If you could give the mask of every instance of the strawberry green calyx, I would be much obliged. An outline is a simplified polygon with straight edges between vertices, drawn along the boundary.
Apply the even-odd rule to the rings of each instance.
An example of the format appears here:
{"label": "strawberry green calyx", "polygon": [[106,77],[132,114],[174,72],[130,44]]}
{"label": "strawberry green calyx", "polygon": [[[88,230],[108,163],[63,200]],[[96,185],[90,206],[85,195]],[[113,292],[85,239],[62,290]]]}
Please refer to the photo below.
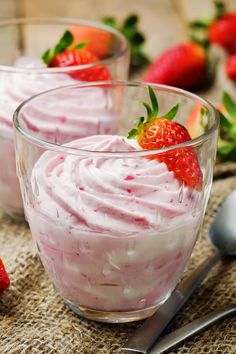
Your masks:
{"label": "strawberry green calyx", "polygon": [[191,33],[189,36],[190,41],[195,43],[199,45],[206,51],[207,51],[210,45],[210,41],[206,38],[201,38],[194,33]]}
{"label": "strawberry green calyx", "polygon": [[223,17],[226,12],[226,6],[223,2],[219,0],[215,0],[214,3],[214,7],[215,11],[214,15],[210,18],[204,18],[194,21],[190,23],[190,27],[193,29],[202,30],[206,30],[213,22],[222,17]]}
{"label": "strawberry green calyx", "polygon": [[236,103],[229,94],[225,92],[222,99],[224,107],[224,112],[219,111],[220,115],[220,129],[217,154],[219,159],[225,161],[236,161]]}
{"label": "strawberry green calyx", "polygon": [[147,56],[143,50],[143,46],[145,41],[145,37],[143,33],[138,29],[138,25],[139,19],[137,15],[132,14],[124,19],[123,23],[117,24],[115,17],[107,17],[102,19],[102,22],[107,25],[117,29],[126,37],[130,45],[131,63],[131,71],[134,71],[146,66],[150,62]]}
{"label": "strawberry green calyx", "polygon": [[71,45],[73,41],[73,37],[70,31],[65,31],[65,32],[58,42],[55,47],[52,48],[45,51],[42,56],[43,61],[47,64],[49,64],[53,59],[56,55],[65,50]]}
{"label": "strawberry green calyx", "polygon": [[[60,53],[66,50],[72,44],[74,39],[72,34],[70,31],[66,30],[62,37],[60,39],[58,43],[52,48],[47,50],[43,53],[41,57],[45,64],[49,65],[54,58]],[[87,42],[81,42],[73,47],[72,49],[80,49],[86,46]]]}
{"label": "strawberry green calyx", "polygon": [[88,44],[86,43],[88,42],[85,41],[81,42],[74,46],[72,49],[78,49],[78,50],[83,48]]}
{"label": "strawberry green calyx", "polygon": [[225,3],[219,0],[215,0],[214,2],[215,10],[215,14],[214,18],[217,19],[225,15],[227,9]]}
{"label": "strawberry green calyx", "polygon": [[[151,107],[148,103],[141,101],[141,103],[145,108],[147,112],[147,116],[145,117],[142,116],[138,118],[137,117],[135,121],[136,123],[136,127],[130,130],[128,134],[128,139],[132,139],[136,137],[144,126],[146,124],[158,119],[158,115],[159,107],[158,101],[154,91],[151,86],[148,86],[148,90],[151,103]],[[179,107],[179,104],[177,104],[169,110],[167,113],[161,116],[161,118],[164,118],[171,121],[176,115]]]}

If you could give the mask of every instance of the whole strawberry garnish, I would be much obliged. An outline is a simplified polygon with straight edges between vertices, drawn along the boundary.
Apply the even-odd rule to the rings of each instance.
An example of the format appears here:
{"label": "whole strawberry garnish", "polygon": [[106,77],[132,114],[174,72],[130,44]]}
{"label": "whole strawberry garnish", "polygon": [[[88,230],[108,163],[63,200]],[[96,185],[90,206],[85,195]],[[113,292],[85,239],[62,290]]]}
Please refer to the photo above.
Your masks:
{"label": "whole strawberry garnish", "polygon": [[[55,47],[46,51],[42,56],[42,58],[48,67],[67,67],[80,65],[84,65],[98,62],[100,59],[85,48],[87,42],[82,42],[76,45],[71,48],[71,44],[73,43],[73,37],[70,31],[66,31],[58,43]],[[108,70],[102,65],[98,65],[93,67],[82,70],[77,70],[73,73],[71,75],[73,78],[84,81],[103,81],[110,80],[111,76]]]}
{"label": "whole strawberry garnish", "polygon": [[220,115],[220,131],[219,135],[218,144],[217,155],[219,160],[226,161],[236,161],[236,103],[229,94],[225,92],[222,99],[223,105],[218,108]]}
{"label": "whole strawberry garnish", "polygon": [[2,260],[0,258],[0,294],[6,289],[9,287],[10,283],[10,281],[7,273]]}
{"label": "whole strawberry garnish", "polygon": [[193,41],[187,41],[189,42],[182,43],[164,52],[161,56],[157,58],[147,71],[144,77],[144,81],[149,82],[169,85],[191,90],[197,88],[203,84],[207,77],[207,56],[206,49],[201,45]]}
{"label": "whole strawberry garnish", "polygon": [[231,54],[226,60],[225,66],[226,74],[230,80],[236,81],[236,54]]}
{"label": "whole strawberry garnish", "polygon": [[[175,105],[169,112],[158,118],[158,102],[155,94],[152,88],[149,85],[148,89],[152,107],[143,101],[143,103],[147,111],[147,117],[140,117],[137,121],[137,126],[130,131],[127,138],[136,138],[138,143],[142,149],[147,150],[159,149],[180,144],[192,140],[188,132],[183,126],[176,122],[172,121],[178,110],[179,104]],[[163,153],[157,154],[151,157],[165,163],[170,171],[173,171],[176,178],[187,186],[198,190],[202,190],[202,174],[195,149],[191,147],[183,147]]]}
{"label": "whole strawberry garnish", "polygon": [[207,36],[210,42],[218,45],[224,49],[229,53],[236,53],[236,13],[231,12],[227,12],[225,4],[221,1],[216,0],[214,1],[215,7],[215,13],[213,17],[206,19],[202,19],[195,21],[191,23],[191,28],[199,30],[203,30]]}

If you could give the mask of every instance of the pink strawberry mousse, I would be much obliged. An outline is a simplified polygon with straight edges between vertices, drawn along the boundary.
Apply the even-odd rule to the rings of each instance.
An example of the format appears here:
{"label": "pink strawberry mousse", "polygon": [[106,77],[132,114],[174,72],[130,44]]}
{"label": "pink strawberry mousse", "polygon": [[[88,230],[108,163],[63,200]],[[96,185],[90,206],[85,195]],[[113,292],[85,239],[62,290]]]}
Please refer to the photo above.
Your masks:
{"label": "pink strawberry mousse", "polygon": [[[66,85],[80,83],[68,75],[64,74],[38,73],[32,69],[42,69],[43,65],[40,61],[36,61],[25,58],[22,58],[17,61],[16,66],[23,67],[28,70],[21,72],[4,72],[0,73],[0,175],[0,205],[7,211],[19,214],[23,213],[23,208],[18,181],[15,169],[15,157],[13,139],[12,119],[15,109],[25,100],[38,93],[57,87]],[[107,114],[107,107],[108,99],[104,90],[98,88],[90,89],[90,93],[85,92],[84,96],[78,106],[78,98],[71,96],[61,100],[53,98],[42,101],[35,101],[35,106],[24,111],[25,115],[24,120],[27,130],[32,132],[39,137],[48,141],[63,143],[89,135],[105,133],[113,133],[117,126],[117,122],[112,114]],[[94,110],[95,106],[97,111],[95,117]],[[70,110],[68,110],[68,101],[70,104]]]}
{"label": "pink strawberry mousse", "polygon": [[[195,243],[199,226],[201,211],[196,209],[196,195],[177,181],[172,172],[168,171],[166,164],[143,157],[109,157],[84,154],[71,155],[47,151],[39,159],[34,166],[31,179],[32,187],[32,201],[26,201],[26,214],[43,263],[54,284],[64,298],[76,305],[102,311],[130,311],[155,306],[165,300],[176,285],[185,267]],[[101,135],[84,138],[71,142],[68,146],[83,150],[119,152],[132,152],[138,148],[123,136]]]}

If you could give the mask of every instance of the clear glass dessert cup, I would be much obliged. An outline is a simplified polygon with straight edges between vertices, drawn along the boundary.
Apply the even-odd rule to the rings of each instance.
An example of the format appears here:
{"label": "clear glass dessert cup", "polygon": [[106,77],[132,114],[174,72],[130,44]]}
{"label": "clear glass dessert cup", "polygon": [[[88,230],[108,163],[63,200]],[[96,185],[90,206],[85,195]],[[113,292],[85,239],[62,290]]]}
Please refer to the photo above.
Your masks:
{"label": "clear glass dessert cup", "polygon": [[[101,83],[97,82],[64,87],[38,95],[22,104],[15,113],[14,118],[17,170],[22,192],[26,216],[41,260],[55,288],[74,312],[90,319],[107,322],[125,322],[143,319],[151,315],[169,296],[178,283],[192,253],[203,219],[211,189],[217,142],[219,120],[217,113],[210,103],[195,95],[182,90],[159,85],[152,85],[158,99],[160,116],[175,104],[179,103],[179,109],[174,121],[193,129],[193,116],[201,120],[202,134],[182,144],[155,150],[142,150],[134,140],[125,138],[132,127],[134,118],[144,116],[144,107],[139,104],[140,100],[149,102],[147,84],[122,82]],[[60,114],[54,110],[59,100],[71,112],[71,97],[75,97],[74,110],[85,117],[101,117],[105,119],[111,115],[117,123],[117,130],[113,135],[102,132],[90,137],[65,141],[60,133]],[[199,165],[202,176],[201,186],[195,188],[177,178],[174,172],[168,169],[166,162],[162,160],[163,155],[168,156],[179,153],[183,155],[191,153]],[[36,106],[49,107],[54,113],[54,123],[58,131],[57,140],[42,138],[27,124],[27,114],[34,112]],[[81,101],[92,96],[94,91],[100,91],[100,100],[90,106],[86,104],[81,108]],[[193,164],[191,158],[188,163]]]}
{"label": "clear glass dessert cup", "polygon": [[[9,19],[0,21],[0,41],[2,48],[0,60],[0,162],[1,166],[0,173],[0,207],[6,212],[15,217],[23,216],[23,205],[15,168],[15,159],[13,139],[13,125],[12,121],[13,113],[20,103],[34,95],[53,88],[82,81],[90,81],[90,74],[103,69],[109,79],[122,80],[127,79],[129,62],[129,50],[127,41],[119,32],[101,24],[74,19],[52,18],[29,18],[25,19]],[[42,54],[57,43],[66,30],[72,31],[76,42],[86,41],[88,49],[100,59],[92,64],[57,68],[49,68],[44,65],[41,59]],[[52,129],[47,132],[46,121],[34,126],[35,130],[42,129],[44,133],[53,134]],[[94,130],[83,131],[84,135],[94,134]],[[44,114],[38,108],[38,122]],[[62,112],[62,119],[66,119],[65,112]],[[47,120],[51,120],[48,115]]]}

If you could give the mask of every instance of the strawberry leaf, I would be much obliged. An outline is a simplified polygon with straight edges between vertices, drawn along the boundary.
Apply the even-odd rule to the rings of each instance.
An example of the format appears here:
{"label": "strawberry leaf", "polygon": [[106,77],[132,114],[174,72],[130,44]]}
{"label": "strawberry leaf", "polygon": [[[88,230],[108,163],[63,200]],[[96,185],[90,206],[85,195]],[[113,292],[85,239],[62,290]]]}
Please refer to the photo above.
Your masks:
{"label": "strawberry leaf", "polygon": [[144,43],[145,42],[145,38],[142,33],[138,32],[136,32],[131,38],[131,42],[133,45],[137,45],[138,46]]}
{"label": "strawberry leaf", "polygon": [[140,117],[135,120],[135,121],[137,125],[138,129],[139,127],[140,129],[141,125],[142,127],[145,121],[145,118],[144,117]]}
{"label": "strawberry leaf", "polygon": [[43,61],[47,64],[50,62],[50,49],[46,50],[43,54],[42,57],[41,57]]}
{"label": "strawberry leaf", "polygon": [[232,143],[222,139],[219,139],[218,146],[218,154],[222,154],[220,155],[226,156],[230,153],[235,149],[235,147]]}
{"label": "strawberry leaf", "polygon": [[203,107],[201,107],[200,114],[200,126],[202,127],[204,132],[208,131],[207,130],[208,120],[208,114],[209,112],[207,108]]}
{"label": "strawberry leaf", "polygon": [[73,49],[81,49],[85,47],[88,43],[87,41],[82,41],[84,42],[81,42],[73,47]]}
{"label": "strawberry leaf", "polygon": [[124,20],[123,25],[124,28],[134,27],[138,22],[138,16],[133,14],[131,15],[130,15]]}
{"label": "strawberry leaf", "polygon": [[179,108],[179,104],[176,104],[171,110],[164,115],[163,114],[163,118],[165,118],[169,120],[171,120],[175,117],[177,113]]}
{"label": "strawberry leaf", "polygon": [[206,38],[201,38],[194,33],[193,33],[189,35],[189,39],[193,42],[194,42],[201,46],[205,49],[208,49],[210,45],[210,43],[208,39]]}
{"label": "strawberry leaf", "polygon": [[[145,107],[147,112],[147,116],[146,117],[142,116],[135,119],[136,126],[132,129],[129,131],[128,136],[129,139],[135,138],[137,135],[141,136],[146,129],[146,125],[149,123],[158,121],[159,118],[158,115],[159,106],[157,98],[155,92],[151,86],[148,86],[148,92],[151,103],[151,105],[144,101],[140,101],[141,104]],[[177,113],[179,108],[179,104],[176,104],[172,109],[163,116],[159,117],[161,118],[165,118],[169,120],[171,120],[175,117]],[[186,132],[187,130],[183,125],[182,127]]]}
{"label": "strawberry leaf", "polygon": [[226,6],[222,1],[218,0],[214,0],[215,12],[215,19],[217,19],[221,17],[225,14],[226,10]]}
{"label": "strawberry leaf", "polygon": [[138,133],[138,129],[134,128],[130,130],[127,137],[128,139],[132,139],[135,138]]}
{"label": "strawberry leaf", "polygon": [[159,110],[158,103],[155,93],[151,86],[148,86],[148,90],[150,99],[152,104],[152,115],[153,117],[157,117],[158,111]]}
{"label": "strawberry leaf", "polygon": [[103,23],[117,29],[119,31],[125,36],[128,41],[130,45],[130,54],[131,58],[130,65],[130,71],[136,71],[146,66],[150,62],[147,56],[143,51],[143,45],[145,41],[145,36],[138,28],[139,23],[139,19],[137,15],[133,14],[126,17],[122,24],[117,24],[115,19],[112,17],[106,17],[102,19]]}
{"label": "strawberry leaf", "polygon": [[[205,45],[203,46],[206,48],[209,46],[207,36],[208,38],[208,29],[216,20],[220,18],[224,15],[226,11],[226,7],[224,3],[222,1],[218,0],[214,0],[215,11],[213,16],[209,18],[202,18],[198,20],[193,21],[189,23],[190,28],[194,30],[201,31],[204,36],[204,41],[201,43]],[[205,40],[205,44],[204,42]]]}
{"label": "strawberry leaf", "polygon": [[108,26],[115,28],[116,26],[116,21],[114,17],[106,17],[102,19],[102,23],[103,23]]}
{"label": "strawberry leaf", "polygon": [[231,96],[226,92],[223,95],[223,103],[226,109],[229,114],[233,119],[235,122],[236,118],[236,102],[234,102]]}
{"label": "strawberry leaf", "polygon": [[204,107],[201,107],[201,108],[200,112],[201,116],[207,115],[208,114],[208,110]]}
{"label": "strawberry leaf", "polygon": [[202,20],[204,19],[200,20],[193,21],[190,23],[190,27],[193,29],[204,29],[204,30],[208,28],[209,26],[209,21],[207,20]]}
{"label": "strawberry leaf", "polygon": [[229,129],[231,128],[231,124],[228,119],[224,116],[222,112],[219,112],[220,118],[220,125],[222,128]]}
{"label": "strawberry leaf", "polygon": [[59,41],[56,45],[54,49],[54,53],[55,55],[65,50],[72,44],[73,40],[73,36],[70,31],[67,30],[63,35]]}
{"label": "strawberry leaf", "polygon": [[153,112],[152,109],[149,104],[143,101],[140,101],[140,102],[146,109],[148,118],[147,121],[149,121],[149,119],[153,116],[152,113]]}
{"label": "strawberry leaf", "polygon": [[64,51],[65,50],[72,44],[73,40],[73,36],[70,31],[67,30],[60,39],[56,46],[52,48],[47,50],[43,53],[41,57],[43,61],[47,64],[48,64],[53,60],[56,55]]}

